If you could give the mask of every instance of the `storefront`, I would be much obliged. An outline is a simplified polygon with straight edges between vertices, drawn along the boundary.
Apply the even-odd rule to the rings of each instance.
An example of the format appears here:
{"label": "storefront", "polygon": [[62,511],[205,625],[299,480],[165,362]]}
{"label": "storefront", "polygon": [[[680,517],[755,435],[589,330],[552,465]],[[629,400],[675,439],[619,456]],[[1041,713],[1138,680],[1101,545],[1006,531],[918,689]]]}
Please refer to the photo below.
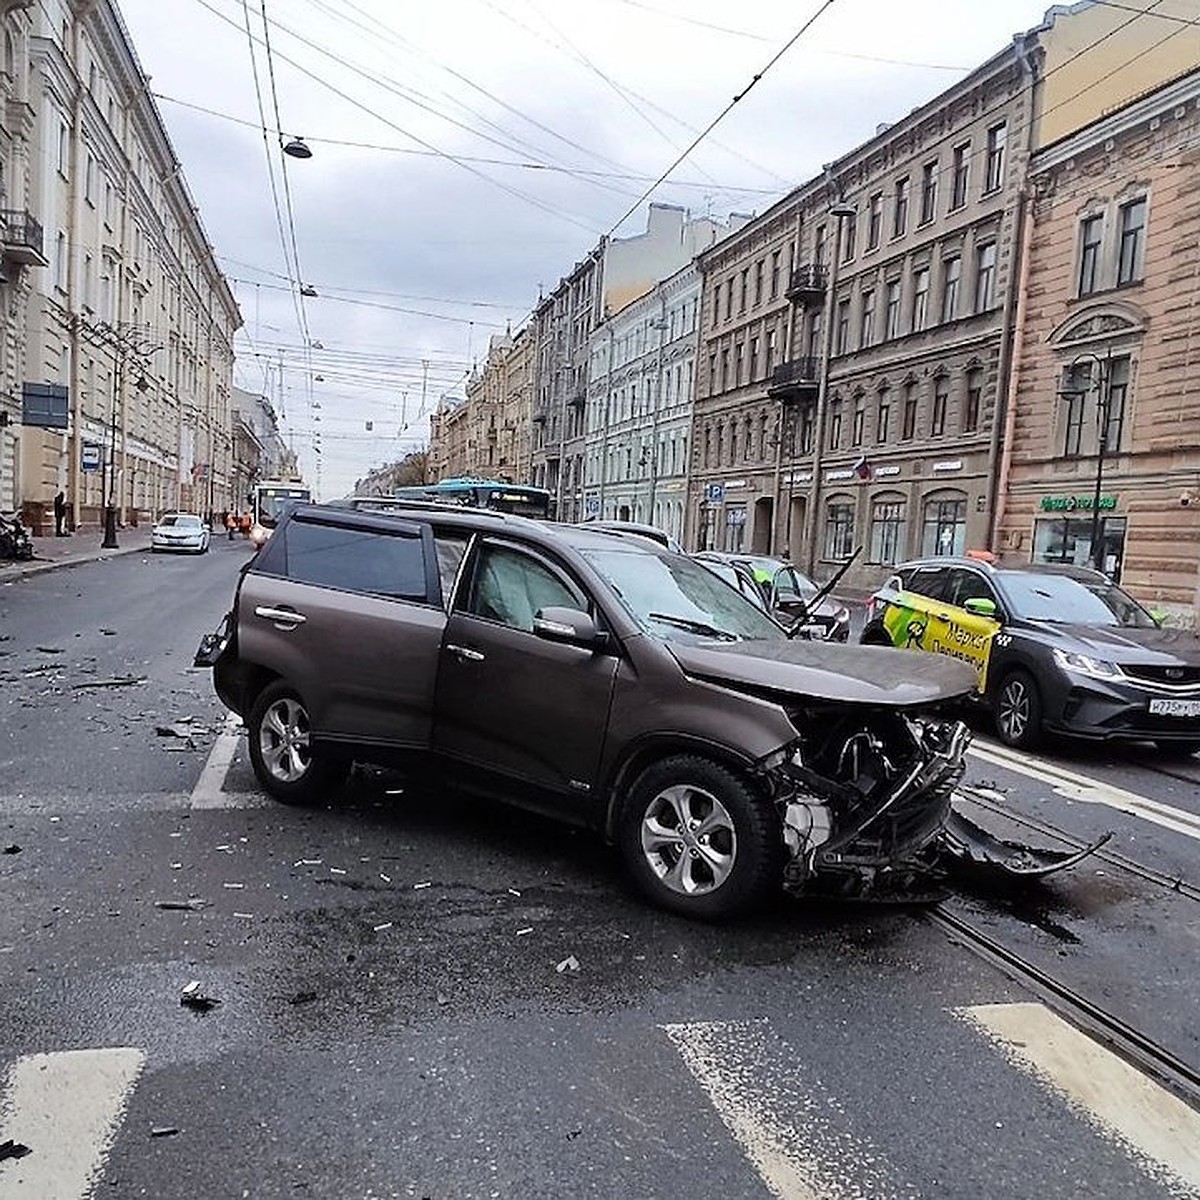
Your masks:
{"label": "storefront", "polygon": [[1101,567],[1109,577],[1119,582],[1125,554],[1126,517],[1114,515],[1118,498],[1114,495],[1102,495],[1097,512],[1093,495],[1052,495],[1041,498],[1039,513],[1035,518],[1032,561],[1044,563],[1067,563],[1085,567],[1094,566],[1097,560],[1093,547],[1094,536],[1099,538]]}

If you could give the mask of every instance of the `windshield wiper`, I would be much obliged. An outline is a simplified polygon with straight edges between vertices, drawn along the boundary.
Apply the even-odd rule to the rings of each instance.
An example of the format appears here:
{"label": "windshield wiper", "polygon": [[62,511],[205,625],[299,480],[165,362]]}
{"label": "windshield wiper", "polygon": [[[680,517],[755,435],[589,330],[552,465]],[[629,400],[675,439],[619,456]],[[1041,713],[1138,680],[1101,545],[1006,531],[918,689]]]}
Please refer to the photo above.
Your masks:
{"label": "windshield wiper", "polygon": [[677,615],[655,612],[650,612],[648,618],[695,634],[731,641],[741,641],[739,635],[718,628],[705,622]]}

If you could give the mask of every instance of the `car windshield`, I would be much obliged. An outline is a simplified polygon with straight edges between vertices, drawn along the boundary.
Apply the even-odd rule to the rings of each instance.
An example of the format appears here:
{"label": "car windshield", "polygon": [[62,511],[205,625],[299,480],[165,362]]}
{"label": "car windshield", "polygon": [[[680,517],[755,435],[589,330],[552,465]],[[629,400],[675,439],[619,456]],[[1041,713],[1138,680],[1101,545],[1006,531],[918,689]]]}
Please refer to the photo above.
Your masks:
{"label": "car windshield", "polygon": [[182,514],[168,514],[162,518],[161,524],[164,526],[185,527],[192,527],[197,528],[201,525],[200,518],[197,516]]}
{"label": "car windshield", "polygon": [[1112,583],[1087,584],[1069,576],[1030,572],[1005,572],[1003,579],[1007,599],[1014,615],[1031,620],[1090,625],[1152,628],[1156,625],[1152,617],[1130,596]]}
{"label": "car windshield", "polygon": [[786,640],[779,626],[706,567],[679,555],[636,553],[609,548],[585,550],[585,557],[609,585],[624,607],[646,632],[667,640],[698,638],[702,640],[761,639]]}

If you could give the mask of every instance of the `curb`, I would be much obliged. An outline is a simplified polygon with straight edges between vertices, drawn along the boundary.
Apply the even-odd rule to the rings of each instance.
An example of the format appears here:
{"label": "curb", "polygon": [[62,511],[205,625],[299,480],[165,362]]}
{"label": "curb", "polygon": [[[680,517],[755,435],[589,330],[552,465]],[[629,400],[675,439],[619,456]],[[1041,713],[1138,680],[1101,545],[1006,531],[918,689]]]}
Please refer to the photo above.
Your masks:
{"label": "curb", "polygon": [[106,550],[99,549],[94,552],[85,552],[60,559],[40,560],[36,557],[23,563],[0,563],[0,585],[12,579],[21,579],[59,569],[65,569],[105,560],[109,558],[141,552],[149,552],[149,543],[145,545],[121,546]]}

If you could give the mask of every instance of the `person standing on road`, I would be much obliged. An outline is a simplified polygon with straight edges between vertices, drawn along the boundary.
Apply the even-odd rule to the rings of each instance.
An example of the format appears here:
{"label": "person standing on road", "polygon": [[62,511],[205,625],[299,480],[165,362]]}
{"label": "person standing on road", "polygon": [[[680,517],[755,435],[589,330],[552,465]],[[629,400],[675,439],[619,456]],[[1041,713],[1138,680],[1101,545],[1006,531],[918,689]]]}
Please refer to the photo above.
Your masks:
{"label": "person standing on road", "polygon": [[67,505],[64,492],[59,490],[54,499],[55,536],[61,537],[67,535],[66,522]]}
{"label": "person standing on road", "polygon": [[227,536],[228,540],[233,540],[235,532],[238,527],[238,515],[232,511],[227,511],[225,515],[225,526],[227,530]]}

